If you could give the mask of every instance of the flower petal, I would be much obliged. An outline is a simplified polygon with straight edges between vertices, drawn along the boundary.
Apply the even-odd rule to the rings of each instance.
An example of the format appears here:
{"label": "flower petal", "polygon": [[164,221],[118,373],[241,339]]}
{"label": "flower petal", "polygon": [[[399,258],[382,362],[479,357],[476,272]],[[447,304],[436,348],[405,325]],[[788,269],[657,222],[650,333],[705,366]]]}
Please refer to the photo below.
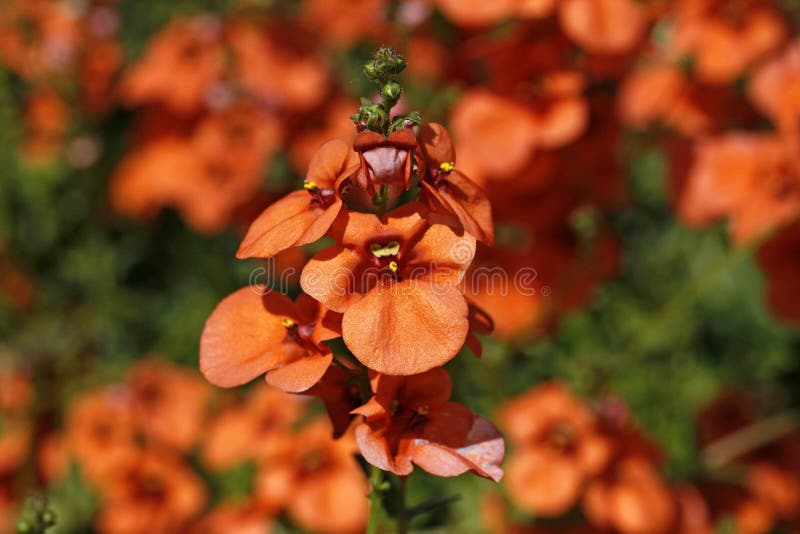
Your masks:
{"label": "flower petal", "polygon": [[265,209],[253,222],[247,232],[236,254],[237,258],[242,259],[253,257],[270,257],[288,248],[313,242],[322,237],[332,224],[341,209],[342,203],[339,198],[325,210],[312,205],[312,196],[305,190],[290,193]]}
{"label": "flower petal", "polygon": [[292,304],[288,297],[272,291],[263,296],[258,293],[258,288],[245,287],[228,296],[220,302],[207,321],[200,342],[200,367],[202,372],[211,383],[223,387],[233,387],[250,381],[275,365],[282,352],[280,348],[286,334],[285,328],[281,323],[281,317],[266,312],[265,303],[276,308],[288,308]]}
{"label": "flower petal", "polygon": [[318,253],[306,264],[301,275],[301,286],[303,291],[333,311],[342,312],[355,302],[362,297],[359,288],[363,260],[357,252],[350,248],[335,246],[324,249]]}
{"label": "flower petal", "polygon": [[468,329],[467,306],[464,298],[458,288],[451,285],[436,286],[422,280],[408,280],[392,284],[377,286],[345,311],[342,324],[344,341],[359,361],[369,368],[384,374],[395,375],[408,375],[417,374],[442,365],[454,357],[464,343]]}
{"label": "flower petal", "polygon": [[412,456],[413,462],[425,470],[437,476],[456,476],[470,470],[481,476],[497,481],[503,477],[503,471],[499,466],[505,454],[505,447],[502,436],[495,426],[485,419],[474,414],[467,407],[454,403],[448,403],[443,406],[430,412],[430,419],[420,436],[413,441]]}
{"label": "flower petal", "polygon": [[306,180],[314,183],[321,188],[334,188],[339,181],[355,173],[360,163],[358,155],[347,142],[339,139],[333,139],[322,145],[313,156],[310,162]]}
{"label": "flower petal", "polygon": [[278,368],[269,371],[266,375],[266,382],[269,384],[289,393],[299,393],[307,390],[316,384],[322,377],[330,365],[333,357],[332,352],[325,354],[316,354],[304,357]]}
{"label": "flower petal", "polygon": [[410,459],[407,455],[398,455],[399,462],[395,462],[389,450],[388,444],[379,433],[374,431],[365,422],[356,427],[355,436],[356,442],[361,453],[367,462],[385,471],[389,471],[398,475],[407,475],[411,473],[413,469]]}

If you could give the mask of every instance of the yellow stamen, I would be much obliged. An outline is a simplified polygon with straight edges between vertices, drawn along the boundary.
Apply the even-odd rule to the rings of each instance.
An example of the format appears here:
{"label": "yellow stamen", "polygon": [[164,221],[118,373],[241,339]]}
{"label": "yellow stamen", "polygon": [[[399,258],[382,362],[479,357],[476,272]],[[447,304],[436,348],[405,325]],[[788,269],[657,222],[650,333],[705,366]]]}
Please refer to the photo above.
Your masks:
{"label": "yellow stamen", "polygon": [[389,269],[394,273],[396,273],[398,269],[398,265],[397,262],[393,261],[389,261],[391,262],[388,265]]}
{"label": "yellow stamen", "polygon": [[305,190],[312,190],[317,188],[317,186],[315,182],[311,181],[305,181],[303,186]]}
{"label": "yellow stamen", "polygon": [[440,164],[440,169],[443,171],[448,173],[453,171],[455,169],[455,165],[454,162],[445,162]]}
{"label": "yellow stamen", "polygon": [[376,258],[380,258],[390,256],[395,256],[398,254],[400,247],[400,243],[397,241],[393,241],[385,244],[376,243],[370,244],[370,250]]}
{"label": "yellow stamen", "polygon": [[426,405],[422,405],[417,408],[417,413],[421,415],[426,416],[429,414],[429,407]]}
{"label": "yellow stamen", "polygon": [[290,328],[296,325],[296,323],[292,320],[288,318],[282,318],[281,320],[281,324],[286,328]]}

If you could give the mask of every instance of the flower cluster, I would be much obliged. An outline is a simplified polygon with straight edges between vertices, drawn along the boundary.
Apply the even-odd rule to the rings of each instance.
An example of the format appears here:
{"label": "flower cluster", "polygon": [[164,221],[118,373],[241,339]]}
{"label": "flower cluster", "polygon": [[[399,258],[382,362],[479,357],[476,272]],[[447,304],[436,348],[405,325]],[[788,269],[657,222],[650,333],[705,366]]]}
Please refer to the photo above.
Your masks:
{"label": "flower cluster", "polygon": [[[394,79],[405,66],[403,58],[383,47],[365,67],[366,76],[381,85],[382,103],[365,102],[353,118],[358,133],[352,144],[339,140],[328,141],[312,157],[303,187],[272,204],[252,223],[237,252],[238,258],[269,258],[290,247],[312,243],[327,235],[335,241],[308,261],[299,280],[303,291],[295,300],[262,286],[242,288],[222,301],[208,320],[200,344],[200,368],[212,383],[227,387],[243,384],[263,374],[268,383],[291,393],[309,392],[323,397],[340,433],[350,423],[347,414],[364,418],[354,430],[361,453],[371,464],[400,475],[410,474],[413,463],[441,477],[470,471],[499,481],[504,448],[501,436],[489,422],[460,405],[450,402],[450,375],[440,367],[453,358],[468,341],[480,353],[480,344],[473,334],[492,329],[487,317],[465,298],[460,284],[473,258],[477,239],[491,244],[493,237],[491,207],[483,191],[457,168],[452,142],[446,130],[437,123],[419,124],[418,114],[389,116],[402,91]],[[341,337],[348,352],[336,355],[327,342]],[[361,382],[361,399],[348,393]]]}
{"label": "flower cluster", "polygon": [[[689,481],[668,481],[663,475],[663,456],[656,446],[631,423],[625,403],[615,397],[607,397],[590,407],[574,396],[561,383],[551,382],[533,388],[503,405],[499,417],[514,449],[507,466],[505,485],[512,502],[536,518],[568,517],[569,510],[580,507],[588,524],[558,523],[558,529],[575,529],[580,532],[612,532],[621,534],[660,533],[702,534],[717,531],[729,520],[735,521],[737,532],[752,534],[769,532],[781,523],[794,524],[799,520],[800,492],[797,457],[800,441],[795,433],[768,433],[759,431],[769,418],[757,421],[754,405],[744,393],[730,391],[700,411],[697,423],[698,446],[702,449],[708,473],[704,479]],[[522,526],[512,527],[501,505],[489,497],[485,511],[487,526],[495,532],[528,532]],[[736,433],[743,431],[758,436],[759,444],[743,453],[730,445]]]}
{"label": "flower cluster", "polygon": [[[32,441],[34,419],[24,411],[33,401],[33,385],[21,374],[4,370],[0,377],[0,458],[0,530],[10,533],[16,517],[14,488],[24,480],[25,461],[32,460],[38,477],[49,487],[61,486],[77,474],[97,496],[99,505],[92,524],[101,534],[170,533],[222,534],[234,531],[266,533],[281,520],[311,531],[335,534],[347,534],[362,531],[367,519],[367,480],[352,455],[356,448],[352,433],[333,441],[328,420],[310,414],[307,401],[262,384],[243,395],[217,396],[198,373],[166,363],[160,358],[146,358],[132,368],[124,381],[80,394],[66,410],[63,427],[50,424],[43,439]],[[244,498],[220,498],[213,493],[226,478],[234,475],[248,479],[254,490]],[[63,526],[69,529],[69,518],[61,518]]]}

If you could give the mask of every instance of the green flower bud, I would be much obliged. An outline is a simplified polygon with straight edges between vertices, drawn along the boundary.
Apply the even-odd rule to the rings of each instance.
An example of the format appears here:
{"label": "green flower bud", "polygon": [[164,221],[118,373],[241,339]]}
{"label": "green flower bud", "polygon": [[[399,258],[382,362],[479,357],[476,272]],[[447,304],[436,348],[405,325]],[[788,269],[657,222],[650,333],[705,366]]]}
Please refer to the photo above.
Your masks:
{"label": "green flower bud", "polygon": [[393,102],[397,100],[400,96],[402,92],[402,87],[396,82],[392,81],[387,83],[382,87],[381,91],[381,95],[385,100]]}

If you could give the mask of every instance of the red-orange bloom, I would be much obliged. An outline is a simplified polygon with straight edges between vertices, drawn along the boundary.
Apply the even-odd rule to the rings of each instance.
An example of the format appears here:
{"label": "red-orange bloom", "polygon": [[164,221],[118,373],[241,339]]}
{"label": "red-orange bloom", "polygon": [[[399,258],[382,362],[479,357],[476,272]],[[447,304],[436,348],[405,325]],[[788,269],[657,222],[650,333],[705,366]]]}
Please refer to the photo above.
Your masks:
{"label": "red-orange bloom", "polygon": [[294,303],[286,296],[261,286],[243,288],[223,299],[206,322],[200,344],[200,368],[209,381],[218,386],[231,387],[246,383],[266,372],[266,382],[288,392],[304,392],[318,382],[329,366],[333,358],[332,351],[323,342],[341,336],[338,314],[331,312],[304,293]]}
{"label": "red-orange bloom", "polygon": [[426,123],[420,130],[419,138],[420,142],[419,146],[426,168],[426,173],[420,182],[422,199],[432,211],[441,212],[455,216],[464,230],[479,240],[491,245],[494,238],[491,205],[484,191],[470,179],[455,168],[455,151],[449,133],[442,125],[435,123]]}
{"label": "red-orange bloom", "polygon": [[345,343],[358,360],[369,368],[385,374],[407,375],[420,373],[449,361],[463,345],[469,328],[467,303],[458,285],[475,252],[475,239],[468,235],[459,236],[448,226],[428,223],[423,216],[424,206],[418,203],[409,203],[387,214],[381,219],[372,214],[349,212],[335,232],[339,245],[326,248],[311,259],[301,274],[301,285],[305,291],[331,309],[343,313],[342,332]]}
{"label": "red-orange bloom", "polygon": [[267,459],[261,466],[255,482],[256,499],[264,505],[285,507],[290,518],[299,526],[309,531],[327,534],[353,534],[364,531],[370,507],[367,499],[368,483],[354,456],[356,448],[350,433],[337,440],[331,439],[331,428],[329,422],[323,418],[317,418],[293,436],[292,446],[285,455]]}
{"label": "red-orange bloom", "polygon": [[183,531],[189,521],[200,512],[207,499],[206,490],[200,478],[179,458],[164,452],[149,450],[141,453],[119,468],[101,489],[103,504],[95,524],[101,532],[108,534],[138,534],[144,532],[155,534],[169,534]]}
{"label": "red-orange bloom", "polygon": [[356,427],[356,440],[362,454],[368,462],[382,469],[400,475],[410,475],[414,464],[435,475],[445,477],[455,476],[471,471],[481,476],[499,481],[504,473],[499,466],[504,457],[505,447],[501,434],[489,421],[472,413],[467,407],[448,401],[451,393],[451,381],[447,372],[439,367],[421,374],[405,377],[375,375],[371,381],[374,395],[370,401],[353,411],[365,417],[365,422]]}
{"label": "red-orange bloom", "polygon": [[149,359],[137,364],[128,376],[127,381],[131,391],[132,408],[135,422],[147,436],[159,442],[184,451],[188,450],[197,442],[203,427],[210,392],[208,386],[196,370],[189,371],[155,359]]}
{"label": "red-orange bloom", "polygon": [[251,225],[237,252],[237,257],[241,259],[252,257],[270,257],[285,249],[313,242],[320,238],[327,232],[342,208],[342,201],[339,193],[344,181],[356,172],[360,166],[359,159],[348,144],[340,140],[331,140],[320,148],[311,161],[303,190],[291,193],[267,208]]}
{"label": "red-orange bloom", "polygon": [[570,509],[577,501],[586,482],[604,469],[610,459],[612,444],[599,430],[594,415],[567,391],[560,383],[550,383],[535,388],[504,405],[501,412],[501,421],[511,441],[517,449],[508,464],[506,482],[510,497],[518,504],[535,515],[550,516],[560,515]]}

